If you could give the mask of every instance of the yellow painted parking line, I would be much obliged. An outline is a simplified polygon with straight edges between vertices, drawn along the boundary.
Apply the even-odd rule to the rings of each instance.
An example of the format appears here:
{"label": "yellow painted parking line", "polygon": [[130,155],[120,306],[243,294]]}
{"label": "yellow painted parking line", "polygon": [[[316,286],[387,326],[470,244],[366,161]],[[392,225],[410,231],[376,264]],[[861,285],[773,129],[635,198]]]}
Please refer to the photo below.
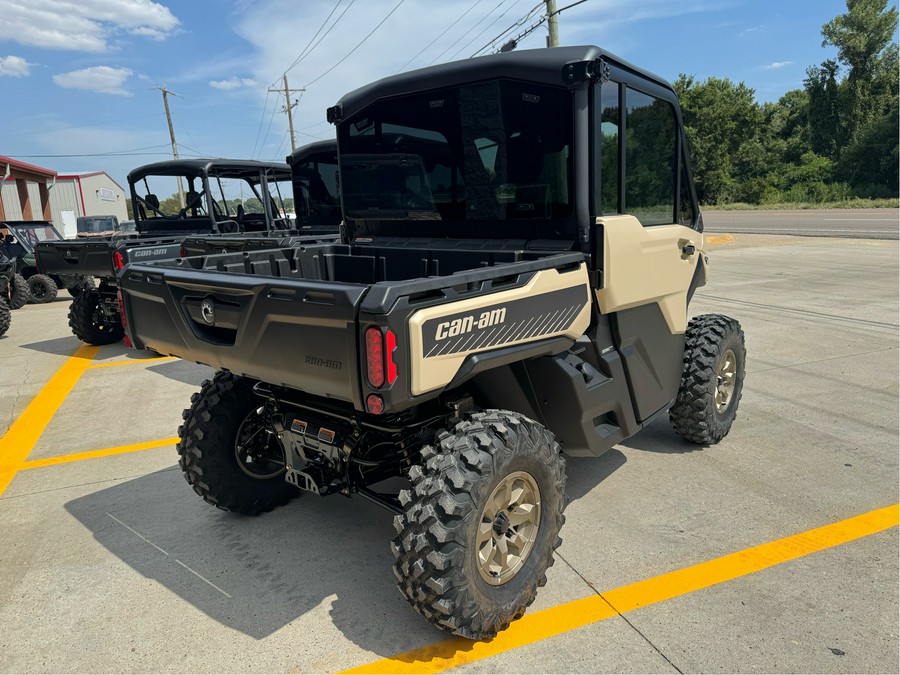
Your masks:
{"label": "yellow painted parking line", "polygon": [[175,437],[140,443],[71,454],[28,461],[23,462],[20,466],[20,470],[33,469],[97,458],[165,447],[174,445],[179,442],[180,438]]}
{"label": "yellow painted parking line", "polygon": [[895,527],[900,519],[900,505],[895,504],[844,520],[615,589],[525,616],[490,642],[476,642],[458,637],[345,671],[349,673],[436,673],[493,656],[579,628],[611,617],[751,574],[770,567]]}
{"label": "yellow painted parking line", "polygon": [[720,235],[709,235],[704,237],[704,243],[714,245],[728,243],[735,241],[735,236],[730,234],[722,234]]}
{"label": "yellow painted parking line", "polygon": [[151,362],[174,360],[175,357],[166,356],[162,357],[158,357],[141,359],[132,359],[128,360],[102,363],[94,364],[89,366],[90,369],[94,369],[141,364]]}
{"label": "yellow painted parking line", "polygon": [[99,348],[82,344],[46,384],[0,440],[0,495],[2,495],[26,458],[32,450],[49,422],[97,353]]}

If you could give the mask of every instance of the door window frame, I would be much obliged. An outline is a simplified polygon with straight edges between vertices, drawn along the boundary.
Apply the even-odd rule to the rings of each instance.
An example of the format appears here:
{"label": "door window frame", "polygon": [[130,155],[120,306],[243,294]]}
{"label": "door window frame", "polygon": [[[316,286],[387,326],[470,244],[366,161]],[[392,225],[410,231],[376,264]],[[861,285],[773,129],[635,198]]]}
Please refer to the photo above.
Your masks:
{"label": "door window frame", "polygon": [[[627,129],[626,118],[627,89],[632,89],[670,104],[676,121],[676,140],[677,168],[674,185],[674,207],[672,224],[679,224],[682,211],[682,175],[686,173],[692,217],[689,227],[702,232],[702,223],[691,173],[681,111],[674,91],[647,79],[632,71],[610,63],[610,77],[607,81],[591,84],[591,163],[593,176],[591,220],[604,216],[628,214],[628,205],[626,199],[626,179],[627,175],[626,148]],[[600,131],[600,87],[618,87],[618,162],[617,213],[602,213],[601,186],[602,181],[600,151],[601,136]],[[603,240],[594,242],[593,250],[598,252]],[[599,236],[595,231],[594,238],[598,240]],[[644,226],[657,227],[662,224]],[[602,263],[602,256],[597,262]]]}

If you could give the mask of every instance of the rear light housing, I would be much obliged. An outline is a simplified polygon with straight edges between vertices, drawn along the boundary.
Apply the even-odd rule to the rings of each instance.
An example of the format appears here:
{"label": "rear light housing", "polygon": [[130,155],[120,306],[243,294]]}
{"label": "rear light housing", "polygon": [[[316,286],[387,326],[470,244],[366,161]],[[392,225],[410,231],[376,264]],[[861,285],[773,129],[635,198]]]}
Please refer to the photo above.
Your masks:
{"label": "rear light housing", "polygon": [[123,294],[121,290],[117,290],[117,295],[118,305],[120,314],[120,318],[123,328],[127,328],[127,321],[125,311]]}
{"label": "rear light housing", "polygon": [[393,357],[397,346],[396,336],[391,329],[383,330],[379,327],[371,326],[365,332],[366,369],[369,384],[374,388],[378,389],[386,385],[391,385],[398,379],[398,369]]}
{"label": "rear light housing", "polygon": [[117,251],[113,253],[113,267],[116,272],[120,271],[124,267],[125,263],[124,257],[122,253]]}

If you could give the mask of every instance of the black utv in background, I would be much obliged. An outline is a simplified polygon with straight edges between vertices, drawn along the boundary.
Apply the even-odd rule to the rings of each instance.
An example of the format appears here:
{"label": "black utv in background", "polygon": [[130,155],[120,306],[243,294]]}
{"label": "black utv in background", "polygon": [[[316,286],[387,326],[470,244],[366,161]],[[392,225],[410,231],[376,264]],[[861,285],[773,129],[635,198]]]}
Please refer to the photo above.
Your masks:
{"label": "black utv in background", "polygon": [[[204,253],[270,248],[289,243],[284,237],[311,234],[311,242],[335,240],[340,218],[329,225],[306,230],[305,220],[289,219],[284,201],[292,192],[292,170],[287,164],[227,159],[191,159],[160,162],[140,167],[130,173],[128,179],[135,211],[136,236],[96,238],[38,246],[38,262],[45,272],[74,271],[100,278],[100,287],[72,302],[69,314],[69,326],[81,341],[96,345],[118,342],[124,335],[117,295],[116,273],[130,260],[150,261]],[[184,199],[161,200],[156,193],[161,187],[169,192],[181,189]],[[297,154],[299,161],[305,157],[302,147]]]}
{"label": "black utv in background", "polygon": [[[384,79],[346,95],[327,115],[337,128],[345,241],[127,266],[119,276],[133,344],[220,369],[193,397],[179,432],[180,465],[193,491],[218,508],[246,514],[262,513],[304,492],[363,496],[395,513],[394,570],[404,597],[432,624],[474,639],[491,638],[526,611],[552,564],[567,501],[564,454],[596,457],[667,412],[676,432],[694,443],[715,444],[729,432],[741,397],[745,356],[743,332],[736,320],[716,314],[688,318],[688,303],[708,274],[702,221],[693,186],[678,99],[669,83],[594,46],[514,52],[432,67]],[[408,482],[398,493],[378,484],[399,476]]]}
{"label": "black utv in background", "polygon": [[12,293],[12,284],[14,272],[14,263],[0,252],[0,338],[9,330],[11,323],[11,312],[9,304]]}
{"label": "black utv in background", "polygon": [[37,268],[34,249],[43,242],[60,242],[64,239],[51,223],[46,221],[0,221],[0,251],[7,257],[15,261],[15,274],[13,284],[15,290],[12,308],[17,309],[28,302],[47,303],[55,299],[59,290],[65,288],[73,298],[93,287],[93,279],[70,269],[61,269],[50,274]]}

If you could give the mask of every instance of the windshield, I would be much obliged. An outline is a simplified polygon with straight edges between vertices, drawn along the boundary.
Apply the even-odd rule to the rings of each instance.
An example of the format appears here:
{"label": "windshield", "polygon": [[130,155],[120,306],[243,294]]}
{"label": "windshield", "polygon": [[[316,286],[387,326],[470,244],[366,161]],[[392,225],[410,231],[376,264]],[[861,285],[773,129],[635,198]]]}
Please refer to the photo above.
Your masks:
{"label": "windshield", "polygon": [[14,234],[20,243],[30,250],[39,242],[48,241],[57,241],[62,239],[51,224],[39,224],[37,225],[23,225],[9,226],[10,231]]}
{"label": "windshield", "polygon": [[141,178],[139,182],[133,185],[136,201],[135,215],[137,220],[142,221],[158,219],[172,220],[198,218],[208,220],[207,204],[202,177],[198,175],[188,175],[178,176],[149,174]]}
{"label": "windshield", "polygon": [[335,152],[311,155],[303,160],[292,165],[293,183],[293,193],[296,199],[294,206],[296,217],[299,223],[314,225],[338,225],[341,220],[337,156]]}
{"label": "windshield", "polygon": [[380,101],[339,125],[341,187],[346,217],[364,220],[477,222],[566,219],[573,214],[572,160],[572,95],[564,89],[507,80],[495,80],[452,88],[429,91]]}
{"label": "windshield", "polygon": [[117,219],[113,217],[98,217],[94,218],[79,218],[77,222],[77,228],[78,232],[91,233],[98,233],[112,231],[116,229],[117,223]]}

